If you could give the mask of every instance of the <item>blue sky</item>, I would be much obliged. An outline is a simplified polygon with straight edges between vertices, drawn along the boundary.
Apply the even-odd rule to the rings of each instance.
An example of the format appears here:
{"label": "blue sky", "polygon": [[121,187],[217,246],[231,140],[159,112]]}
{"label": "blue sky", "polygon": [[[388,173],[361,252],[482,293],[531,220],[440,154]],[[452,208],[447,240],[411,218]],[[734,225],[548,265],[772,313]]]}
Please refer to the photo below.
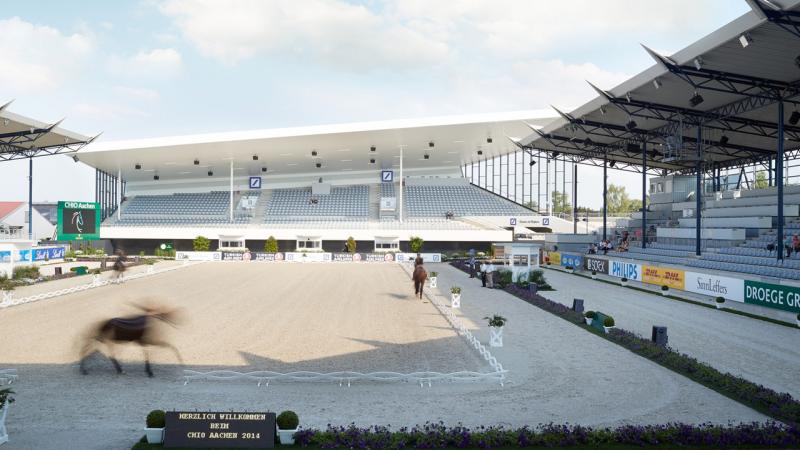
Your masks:
{"label": "blue sky", "polygon": [[[16,98],[10,110],[48,122],[65,117],[64,127],[90,136],[103,131],[103,140],[333,123],[548,108],[550,104],[569,109],[594,97],[584,79],[608,89],[652,64],[639,42],[669,55],[748,11],[745,0],[679,0],[658,2],[629,0],[587,1],[454,1],[348,2],[334,0],[270,1],[253,0],[31,1],[4,0],[0,16],[0,103]],[[93,172],[64,157],[36,159],[34,200],[93,200]],[[0,201],[26,198],[27,163],[0,164]],[[601,178],[591,169],[582,169],[587,192]],[[638,196],[639,184],[635,177],[619,177]],[[580,194],[590,206],[599,204],[600,199]]]}

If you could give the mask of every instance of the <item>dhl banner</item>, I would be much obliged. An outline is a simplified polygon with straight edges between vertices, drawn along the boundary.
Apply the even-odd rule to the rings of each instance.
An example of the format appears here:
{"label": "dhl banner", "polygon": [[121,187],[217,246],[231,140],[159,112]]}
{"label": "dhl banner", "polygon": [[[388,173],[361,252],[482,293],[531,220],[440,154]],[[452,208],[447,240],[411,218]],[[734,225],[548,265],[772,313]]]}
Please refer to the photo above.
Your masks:
{"label": "dhl banner", "polygon": [[549,263],[557,266],[561,264],[561,254],[558,252],[554,252],[552,251],[547,253],[547,257],[549,258]]}
{"label": "dhl banner", "polygon": [[676,289],[684,290],[685,286],[685,271],[677,269],[643,265],[642,268],[642,281],[645,283],[661,286],[665,285],[671,288]]}

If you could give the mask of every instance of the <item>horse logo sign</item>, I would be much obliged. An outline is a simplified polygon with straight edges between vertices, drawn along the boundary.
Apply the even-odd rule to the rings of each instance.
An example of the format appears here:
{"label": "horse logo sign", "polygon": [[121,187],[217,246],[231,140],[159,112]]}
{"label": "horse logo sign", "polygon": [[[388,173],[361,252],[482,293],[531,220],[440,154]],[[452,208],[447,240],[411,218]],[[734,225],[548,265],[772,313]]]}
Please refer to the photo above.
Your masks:
{"label": "horse logo sign", "polygon": [[95,240],[100,238],[100,231],[101,209],[99,203],[91,202],[67,201],[59,201],[57,209],[57,240]]}
{"label": "horse logo sign", "polygon": [[75,228],[78,232],[78,233],[82,233],[84,224],[82,212],[81,211],[77,211],[72,214],[71,222]]}

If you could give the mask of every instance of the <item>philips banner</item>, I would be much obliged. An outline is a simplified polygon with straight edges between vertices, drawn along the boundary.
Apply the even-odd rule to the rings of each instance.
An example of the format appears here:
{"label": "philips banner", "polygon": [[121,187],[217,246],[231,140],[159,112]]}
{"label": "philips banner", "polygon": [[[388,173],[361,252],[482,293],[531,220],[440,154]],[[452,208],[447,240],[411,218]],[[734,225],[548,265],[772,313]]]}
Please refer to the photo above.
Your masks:
{"label": "philips banner", "polygon": [[626,278],[633,281],[642,281],[642,266],[639,264],[624,262],[625,261],[609,260],[609,275],[620,278]]}
{"label": "philips banner", "polygon": [[57,240],[95,240],[100,239],[100,204],[92,202],[59,201],[57,211]]}

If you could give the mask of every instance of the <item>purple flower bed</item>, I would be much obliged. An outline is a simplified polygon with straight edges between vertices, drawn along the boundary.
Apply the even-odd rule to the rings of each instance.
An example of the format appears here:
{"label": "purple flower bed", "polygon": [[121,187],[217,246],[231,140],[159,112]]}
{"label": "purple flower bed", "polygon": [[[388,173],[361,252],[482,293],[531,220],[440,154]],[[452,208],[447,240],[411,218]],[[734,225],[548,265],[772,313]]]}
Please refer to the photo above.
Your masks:
{"label": "purple flower bed", "polygon": [[427,423],[423,425],[391,431],[388,427],[378,426],[359,428],[354,425],[334,427],[329,425],[325,430],[310,429],[298,431],[295,435],[296,442],[303,447],[316,446],[323,448],[372,449],[398,449],[482,448],[487,449],[506,447],[562,447],[609,445],[663,446],[706,446],[712,448],[739,446],[792,447],[800,445],[800,431],[796,428],[773,422],[732,425],[725,426],[708,424],[692,425],[678,423],[659,425],[627,425],[616,428],[594,428],[567,424],[563,425],[549,424],[522,428],[486,427],[471,429],[460,426],[448,427],[441,423]]}

